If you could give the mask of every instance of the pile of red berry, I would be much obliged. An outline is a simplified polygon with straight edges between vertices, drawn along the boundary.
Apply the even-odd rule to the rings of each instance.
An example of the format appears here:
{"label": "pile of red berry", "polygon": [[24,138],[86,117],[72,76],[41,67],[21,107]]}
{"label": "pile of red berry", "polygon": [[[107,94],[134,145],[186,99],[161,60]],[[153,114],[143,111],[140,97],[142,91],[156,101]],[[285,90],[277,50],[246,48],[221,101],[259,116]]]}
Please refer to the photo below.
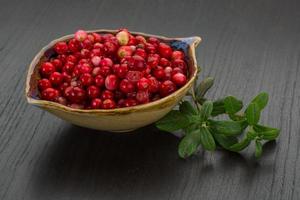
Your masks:
{"label": "pile of red berry", "polygon": [[135,36],[131,34],[125,29],[121,29],[115,34],[108,34],[88,33],[82,30],[77,31],[74,37],[68,41],[56,43],[54,47],[55,55],[46,61],[42,63],[39,70],[41,78],[38,82],[38,86],[41,99],[52,101],[75,108],[96,109],[109,109],[133,106],[154,101],[171,94],[187,82],[187,65],[184,59],[184,54],[182,51],[174,50],[167,44],[154,37],[146,38],[140,35]]}

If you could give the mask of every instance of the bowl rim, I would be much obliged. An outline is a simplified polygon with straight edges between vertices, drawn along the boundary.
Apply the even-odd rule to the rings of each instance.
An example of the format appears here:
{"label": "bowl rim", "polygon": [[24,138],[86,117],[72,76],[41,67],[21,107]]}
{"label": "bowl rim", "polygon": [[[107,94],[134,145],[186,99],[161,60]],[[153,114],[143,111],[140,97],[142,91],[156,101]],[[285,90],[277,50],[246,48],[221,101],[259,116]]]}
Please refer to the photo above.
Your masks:
{"label": "bowl rim", "polygon": [[[141,35],[147,37],[155,37],[166,41],[170,41],[174,40],[179,41],[183,41],[188,43],[190,51],[189,55],[193,61],[193,66],[188,67],[194,67],[194,72],[187,83],[183,86],[171,94],[158,100],[148,103],[129,107],[109,109],[81,109],[73,108],[54,102],[45,100],[35,99],[30,96],[30,91],[31,87],[30,84],[31,78],[35,68],[42,57],[47,50],[54,46],[57,42],[61,41],[65,41],[72,38],[75,34],[69,34],[53,40],[41,49],[35,56],[31,62],[28,69],[27,74],[26,80],[25,95],[28,103],[42,107],[57,109],[71,112],[84,113],[126,113],[138,110],[147,110],[151,108],[155,107],[168,102],[169,99],[175,98],[183,91],[188,89],[192,85],[195,80],[198,73],[198,69],[195,51],[195,49],[201,41],[202,39],[198,36],[185,37],[181,38],[175,37],[167,37],[158,35],[150,34],[139,32],[131,31],[132,34],[137,35]],[[86,32],[90,33],[94,32],[101,33],[115,33],[119,30],[99,29],[93,30],[87,30]]]}

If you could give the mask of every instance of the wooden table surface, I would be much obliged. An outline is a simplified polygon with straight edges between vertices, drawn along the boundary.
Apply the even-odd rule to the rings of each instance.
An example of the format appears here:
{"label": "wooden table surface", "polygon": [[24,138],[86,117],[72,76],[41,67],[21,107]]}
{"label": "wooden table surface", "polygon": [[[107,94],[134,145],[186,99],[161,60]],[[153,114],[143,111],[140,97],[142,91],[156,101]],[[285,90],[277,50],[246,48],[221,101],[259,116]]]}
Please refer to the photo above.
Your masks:
{"label": "wooden table surface", "polygon": [[[123,1],[109,0],[67,1],[51,0],[47,1],[31,0],[24,1],[14,0],[1,0],[0,13],[0,128],[0,200],[25,200],[106,199],[153,199],[157,200],[210,199],[266,199],[300,200],[300,134],[299,130],[300,102],[300,1],[258,0],[194,1],[145,1],[137,0]],[[153,126],[148,126],[128,135],[95,131],[74,126],[28,104],[24,97],[24,85],[27,68],[34,56],[42,47],[55,38],[71,33],[80,28],[87,29],[105,28],[114,29],[125,26],[131,30],[170,36],[186,36],[199,35],[204,39],[197,51],[198,62],[204,68],[200,78],[210,75],[216,78],[215,87],[209,93],[209,97],[221,97],[228,94],[237,95],[247,102],[260,91],[269,91],[271,101],[262,116],[262,122],[282,129],[279,141],[265,145],[263,157],[257,162],[252,158],[253,147],[239,154],[217,151],[213,153],[202,152],[188,160],[179,159],[177,152],[178,138],[171,134],[159,131]]]}

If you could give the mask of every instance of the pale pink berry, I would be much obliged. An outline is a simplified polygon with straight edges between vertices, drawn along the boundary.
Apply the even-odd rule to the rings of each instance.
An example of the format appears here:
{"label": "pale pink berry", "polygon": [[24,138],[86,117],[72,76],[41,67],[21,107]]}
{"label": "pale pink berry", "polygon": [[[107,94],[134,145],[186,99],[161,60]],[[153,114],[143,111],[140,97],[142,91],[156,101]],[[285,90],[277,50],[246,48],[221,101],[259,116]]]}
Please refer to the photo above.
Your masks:
{"label": "pale pink berry", "polygon": [[99,66],[101,59],[99,56],[93,56],[91,60],[94,66]]}
{"label": "pale pink berry", "polygon": [[75,34],[75,39],[80,42],[85,41],[83,40],[87,39],[88,35],[87,34],[84,30],[78,30]]}

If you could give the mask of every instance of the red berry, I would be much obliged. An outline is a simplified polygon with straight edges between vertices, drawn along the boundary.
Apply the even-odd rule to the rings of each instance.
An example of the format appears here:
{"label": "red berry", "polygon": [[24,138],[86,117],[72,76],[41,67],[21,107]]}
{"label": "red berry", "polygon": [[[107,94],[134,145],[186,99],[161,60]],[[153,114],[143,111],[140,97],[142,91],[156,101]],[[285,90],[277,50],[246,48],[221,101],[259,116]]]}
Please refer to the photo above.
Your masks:
{"label": "red berry", "polygon": [[60,92],[64,93],[65,90],[70,84],[66,82],[65,82],[61,84],[58,88]]}
{"label": "red berry", "polygon": [[127,44],[128,45],[136,45],[137,43],[137,41],[135,37],[131,35],[129,35],[129,40]]}
{"label": "red berry", "polygon": [[159,62],[159,65],[163,67],[170,66],[171,64],[169,60],[165,58],[161,58]]}
{"label": "red berry", "polygon": [[163,98],[164,97],[172,93],[176,90],[176,86],[172,81],[168,80],[164,81],[160,86],[160,94]]}
{"label": "red berry", "polygon": [[136,95],[136,97],[137,101],[141,103],[145,103],[149,102],[149,92],[146,90],[139,90]]}
{"label": "red berry", "polygon": [[94,109],[100,109],[102,106],[102,100],[98,98],[96,98],[92,100],[91,103],[91,108]]}
{"label": "red berry", "polygon": [[177,73],[172,76],[172,81],[178,86],[182,86],[186,84],[187,80],[186,76],[184,74],[180,73]]}
{"label": "red berry", "polygon": [[130,81],[135,83],[136,82],[143,77],[143,73],[139,71],[128,71],[126,75],[126,78]]}
{"label": "red berry", "polygon": [[140,43],[145,44],[146,42],[146,41],[145,37],[139,35],[135,37],[137,41],[137,43]]}
{"label": "red berry", "polygon": [[134,60],[134,68],[135,70],[139,70],[140,71],[145,69],[146,65],[144,58],[140,56],[136,55],[132,56],[132,57]]}
{"label": "red berry", "polygon": [[145,49],[147,53],[152,54],[156,53],[157,49],[156,48],[153,44],[147,43],[145,45]]}
{"label": "red berry", "polygon": [[80,54],[81,54],[81,58],[89,58],[90,56],[90,51],[87,49],[81,49]]}
{"label": "red berry", "polygon": [[49,77],[51,73],[52,74],[54,71],[55,73],[55,68],[53,64],[50,62],[46,62],[42,64],[40,70],[41,75],[44,77]]}
{"label": "red berry", "polygon": [[126,107],[136,106],[138,103],[136,99],[133,99],[129,98],[125,100],[123,104],[124,104],[125,108]]}
{"label": "red berry", "polygon": [[100,62],[100,66],[102,67],[106,66],[111,67],[113,66],[113,61],[109,58],[103,58]]}
{"label": "red berry", "polygon": [[137,88],[140,90],[145,90],[149,87],[150,83],[148,79],[143,77],[144,78],[140,78],[142,79],[138,80],[137,84]]}
{"label": "red berry", "polygon": [[172,60],[180,59],[184,59],[184,53],[181,51],[175,50],[177,51],[173,51],[172,56],[171,55]]}
{"label": "red berry", "polygon": [[70,86],[66,88],[64,94],[67,99],[71,102],[73,103],[77,103],[79,104],[83,102],[86,98],[86,94],[84,89],[83,91],[83,89],[79,87],[74,87]]}
{"label": "red berry", "polygon": [[126,56],[131,56],[133,52],[132,48],[129,46],[121,46],[118,50],[117,54],[120,59],[124,58]]}
{"label": "red berry", "polygon": [[102,104],[102,107],[105,109],[112,109],[116,107],[116,103],[111,99],[105,99]]}
{"label": "red berry", "polygon": [[44,90],[43,90],[41,94],[41,98],[45,100],[51,101],[55,101],[58,97],[59,95],[59,91],[53,88],[48,88]]}
{"label": "red berry", "polygon": [[94,79],[95,83],[96,86],[101,87],[104,85],[105,80],[102,75],[98,74],[100,75],[96,75]]}
{"label": "red berry", "polygon": [[66,42],[59,42],[57,43],[56,43],[54,47],[55,51],[59,54],[64,54],[68,52],[68,46]]}
{"label": "red berry", "polygon": [[135,88],[135,85],[131,82],[126,79],[123,79],[120,83],[119,87],[120,91],[126,94],[126,93],[130,93],[134,92]]}
{"label": "red berry", "polygon": [[120,78],[125,78],[128,71],[128,69],[127,64],[122,64],[118,66],[115,70],[115,74]]}
{"label": "red berry", "polygon": [[157,54],[150,54],[149,56],[148,54],[147,63],[147,64],[151,66],[151,68],[153,68],[157,66],[158,66],[160,60],[160,56]]}
{"label": "red berry", "polygon": [[65,73],[71,74],[73,70],[75,65],[73,65],[75,64],[71,62],[67,62],[67,64],[66,62],[62,69],[62,72],[67,72]]}
{"label": "red berry", "polygon": [[160,87],[159,82],[155,77],[151,77],[147,80],[149,80],[149,90],[148,88],[149,92],[154,93],[156,93],[159,89],[159,85]]}
{"label": "red berry", "polygon": [[44,79],[39,80],[38,83],[38,88],[42,91],[48,88],[51,88],[52,87],[51,82],[47,79],[44,78]]}
{"label": "red berry", "polygon": [[162,67],[158,67],[154,70],[153,74],[156,78],[160,80],[165,78],[166,74],[165,76],[165,72],[163,68]]}
{"label": "red berry", "polygon": [[138,48],[137,50],[136,48],[135,55],[136,55],[140,56],[145,59],[146,59],[147,55],[146,51],[144,49]]}
{"label": "red berry", "polygon": [[153,45],[156,46],[160,45],[159,44],[159,40],[157,38],[153,37],[149,37],[148,42]]}
{"label": "red berry", "polygon": [[94,37],[94,42],[97,42],[98,43],[102,41],[102,36],[100,34],[96,33],[92,33],[92,34]]}
{"label": "red berry", "polygon": [[92,49],[90,55],[91,59],[92,58],[95,56],[99,56],[99,57],[103,55],[103,50],[102,50],[98,48],[94,49]]}
{"label": "red berry", "polygon": [[74,53],[79,51],[80,49],[80,43],[76,40],[75,39],[71,39],[68,44],[68,49],[72,52]]}
{"label": "red berry", "polygon": [[92,75],[95,76],[99,75],[100,73],[101,75],[101,68],[99,67],[95,67],[92,71]]}
{"label": "red berry", "polygon": [[107,76],[111,73],[111,68],[108,66],[104,66],[100,68],[100,74],[106,77]]}
{"label": "red berry", "polygon": [[87,94],[89,98],[95,98],[99,97],[100,93],[100,92],[99,88],[93,85],[92,85],[88,87],[87,90]]}
{"label": "red berry", "polygon": [[87,37],[87,33],[83,30],[78,30],[75,34],[74,38],[78,41],[80,42],[84,41]]}
{"label": "red berry", "polygon": [[77,59],[76,56],[72,55],[68,55],[66,59],[66,63],[67,62],[77,63]]}
{"label": "red berry", "polygon": [[52,84],[58,86],[56,85],[60,85],[63,81],[63,75],[61,73],[57,72],[53,72],[50,76],[49,79]]}
{"label": "red berry", "polygon": [[182,69],[178,67],[174,67],[176,68],[173,68],[172,72],[172,76],[173,75],[177,73],[184,73]]}
{"label": "red berry", "polygon": [[70,82],[72,77],[71,78],[71,74],[70,76],[67,72],[62,72],[63,80],[63,81],[68,82]]}
{"label": "red berry", "polygon": [[170,58],[172,55],[172,48],[168,45],[164,43],[160,43],[158,48],[159,50],[160,55],[165,58]]}
{"label": "red berry", "polygon": [[87,86],[91,86],[89,85],[93,84],[94,81],[92,75],[88,73],[85,73],[80,76],[80,80],[82,84],[82,85]]}
{"label": "red berry", "polygon": [[108,54],[113,54],[117,52],[118,48],[116,44],[111,41],[108,41],[104,43],[105,52]]}
{"label": "red berry", "polygon": [[112,91],[108,90],[104,90],[101,95],[101,98],[104,99],[113,99],[114,97],[114,93]]}
{"label": "red berry", "polygon": [[81,44],[82,48],[85,49],[91,50],[93,48],[93,44],[88,38],[84,40]]}
{"label": "red berry", "polygon": [[88,34],[87,38],[90,42],[94,43],[95,42],[95,38],[93,34]]}
{"label": "red berry", "polygon": [[62,61],[58,59],[53,59],[51,62],[54,66],[56,70],[60,71],[62,69],[63,65]]}
{"label": "red berry", "polygon": [[83,64],[79,66],[80,72],[82,74],[87,73],[91,73],[93,69],[90,64],[86,63],[83,63]]}
{"label": "red berry", "polygon": [[67,105],[67,102],[66,98],[65,98],[61,96],[59,97],[58,97],[56,101],[61,104],[63,105]]}
{"label": "red berry", "polygon": [[178,67],[184,71],[185,73],[187,69],[187,65],[184,60],[178,59],[174,59],[176,60],[172,61],[172,66],[173,68]]}
{"label": "red berry", "polygon": [[164,72],[165,70],[165,79],[171,80],[169,79],[171,79],[171,75],[173,70],[170,66],[166,66],[168,67],[165,67]]}
{"label": "red berry", "polygon": [[116,75],[108,75],[105,80],[105,87],[109,90],[113,90],[117,89],[118,85],[118,79]]}

